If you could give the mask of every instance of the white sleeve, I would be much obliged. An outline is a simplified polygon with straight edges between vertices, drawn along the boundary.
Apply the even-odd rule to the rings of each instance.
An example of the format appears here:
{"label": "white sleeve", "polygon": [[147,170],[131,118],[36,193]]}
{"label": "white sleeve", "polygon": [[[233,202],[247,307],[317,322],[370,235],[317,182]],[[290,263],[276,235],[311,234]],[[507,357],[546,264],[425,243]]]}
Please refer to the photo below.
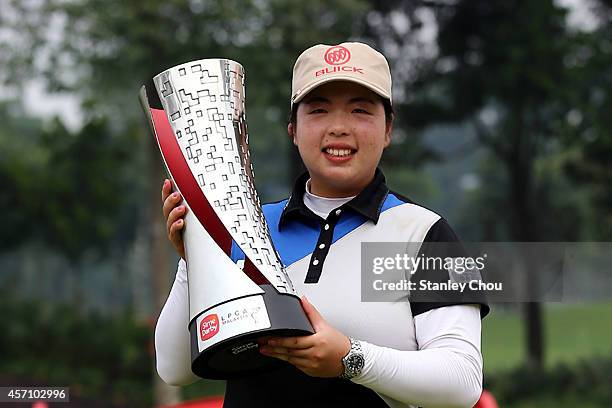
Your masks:
{"label": "white sleeve", "polygon": [[409,404],[427,407],[435,406],[454,407],[473,407],[480,397],[482,390],[482,357],[480,349],[481,329],[480,305],[454,305],[434,309],[415,316],[416,339],[420,348],[416,351],[403,351],[361,342],[365,360],[365,365],[360,375],[351,380],[357,383],[369,387],[386,399],[390,399],[403,404]]}
{"label": "white sleeve", "polygon": [[185,261],[181,259],[178,265],[176,276],[167,300],[159,316],[155,330],[156,369],[159,375],[163,381],[171,385],[186,385],[199,379],[191,370],[190,340],[188,328],[189,318],[189,304],[188,295],[187,272]]}

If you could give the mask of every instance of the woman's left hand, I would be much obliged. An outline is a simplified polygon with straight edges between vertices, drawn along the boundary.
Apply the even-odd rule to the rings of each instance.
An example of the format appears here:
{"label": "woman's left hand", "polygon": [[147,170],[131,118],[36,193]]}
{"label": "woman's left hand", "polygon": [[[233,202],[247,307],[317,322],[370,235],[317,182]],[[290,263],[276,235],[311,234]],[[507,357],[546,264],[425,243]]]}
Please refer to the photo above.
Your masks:
{"label": "woman's left hand", "polygon": [[341,359],[350,351],[350,342],[348,337],[328,324],[312,304],[303,296],[301,300],[302,306],[315,331],[314,335],[294,337],[278,337],[270,338],[260,344],[260,352],[265,355],[286,361],[310,376],[317,377],[339,377],[345,370]]}

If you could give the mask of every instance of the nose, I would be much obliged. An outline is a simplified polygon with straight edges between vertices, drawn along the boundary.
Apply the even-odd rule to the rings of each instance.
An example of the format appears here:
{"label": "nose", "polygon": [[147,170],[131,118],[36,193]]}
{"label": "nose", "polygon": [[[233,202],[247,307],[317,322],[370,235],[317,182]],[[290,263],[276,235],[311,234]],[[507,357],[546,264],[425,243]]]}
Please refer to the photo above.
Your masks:
{"label": "nose", "polygon": [[347,136],[350,132],[350,117],[342,112],[337,112],[331,115],[331,119],[328,130],[328,134],[331,136]]}

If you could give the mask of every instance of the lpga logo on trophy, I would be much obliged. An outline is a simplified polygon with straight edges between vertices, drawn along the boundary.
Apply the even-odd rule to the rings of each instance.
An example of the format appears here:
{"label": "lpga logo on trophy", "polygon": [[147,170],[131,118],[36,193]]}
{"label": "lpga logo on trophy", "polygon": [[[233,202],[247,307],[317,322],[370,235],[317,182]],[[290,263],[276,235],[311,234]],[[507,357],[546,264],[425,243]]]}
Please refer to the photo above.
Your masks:
{"label": "lpga logo on trophy", "polygon": [[[222,379],[245,375],[276,365],[278,360],[260,355],[256,339],[266,336],[290,336],[310,334],[314,331],[301,307],[299,299],[273,245],[255,188],[248,147],[248,137],[245,118],[244,69],[239,63],[224,59],[205,59],[179,65],[162,72],[141,88],[140,98],[156,138],[167,170],[188,209],[185,219],[184,239],[189,285],[189,300],[192,371],[200,377]],[[244,252],[244,261],[234,262],[231,258],[232,246]]]}

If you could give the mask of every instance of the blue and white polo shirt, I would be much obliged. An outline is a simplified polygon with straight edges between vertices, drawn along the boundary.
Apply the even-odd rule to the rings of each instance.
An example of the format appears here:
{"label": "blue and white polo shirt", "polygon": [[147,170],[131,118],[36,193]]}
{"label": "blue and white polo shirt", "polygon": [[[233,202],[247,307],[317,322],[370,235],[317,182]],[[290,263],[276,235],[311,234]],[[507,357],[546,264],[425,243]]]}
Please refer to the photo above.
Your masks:
{"label": "blue and white polo shirt", "polygon": [[[462,302],[457,299],[431,301],[361,302],[361,242],[457,242],[458,238],[446,221],[437,214],[390,190],[381,171],[377,169],[373,180],[361,193],[347,203],[332,211],[325,220],[306,207],[303,200],[308,173],[303,174],[296,182],[290,198],[263,206],[263,211],[275,246],[298,293],[305,295],[331,325],[346,335],[371,343],[400,350],[419,350],[415,333],[414,317],[432,309],[463,303],[479,303],[482,318],[490,311],[483,296],[478,302]],[[346,380],[310,377],[288,364],[284,368],[252,377],[228,381],[224,406],[228,408],[251,406],[331,407],[350,406],[388,407],[385,401],[376,393],[370,389]],[[244,256],[235,244],[231,256],[236,261]],[[447,276],[447,271],[438,271],[442,275]]]}

